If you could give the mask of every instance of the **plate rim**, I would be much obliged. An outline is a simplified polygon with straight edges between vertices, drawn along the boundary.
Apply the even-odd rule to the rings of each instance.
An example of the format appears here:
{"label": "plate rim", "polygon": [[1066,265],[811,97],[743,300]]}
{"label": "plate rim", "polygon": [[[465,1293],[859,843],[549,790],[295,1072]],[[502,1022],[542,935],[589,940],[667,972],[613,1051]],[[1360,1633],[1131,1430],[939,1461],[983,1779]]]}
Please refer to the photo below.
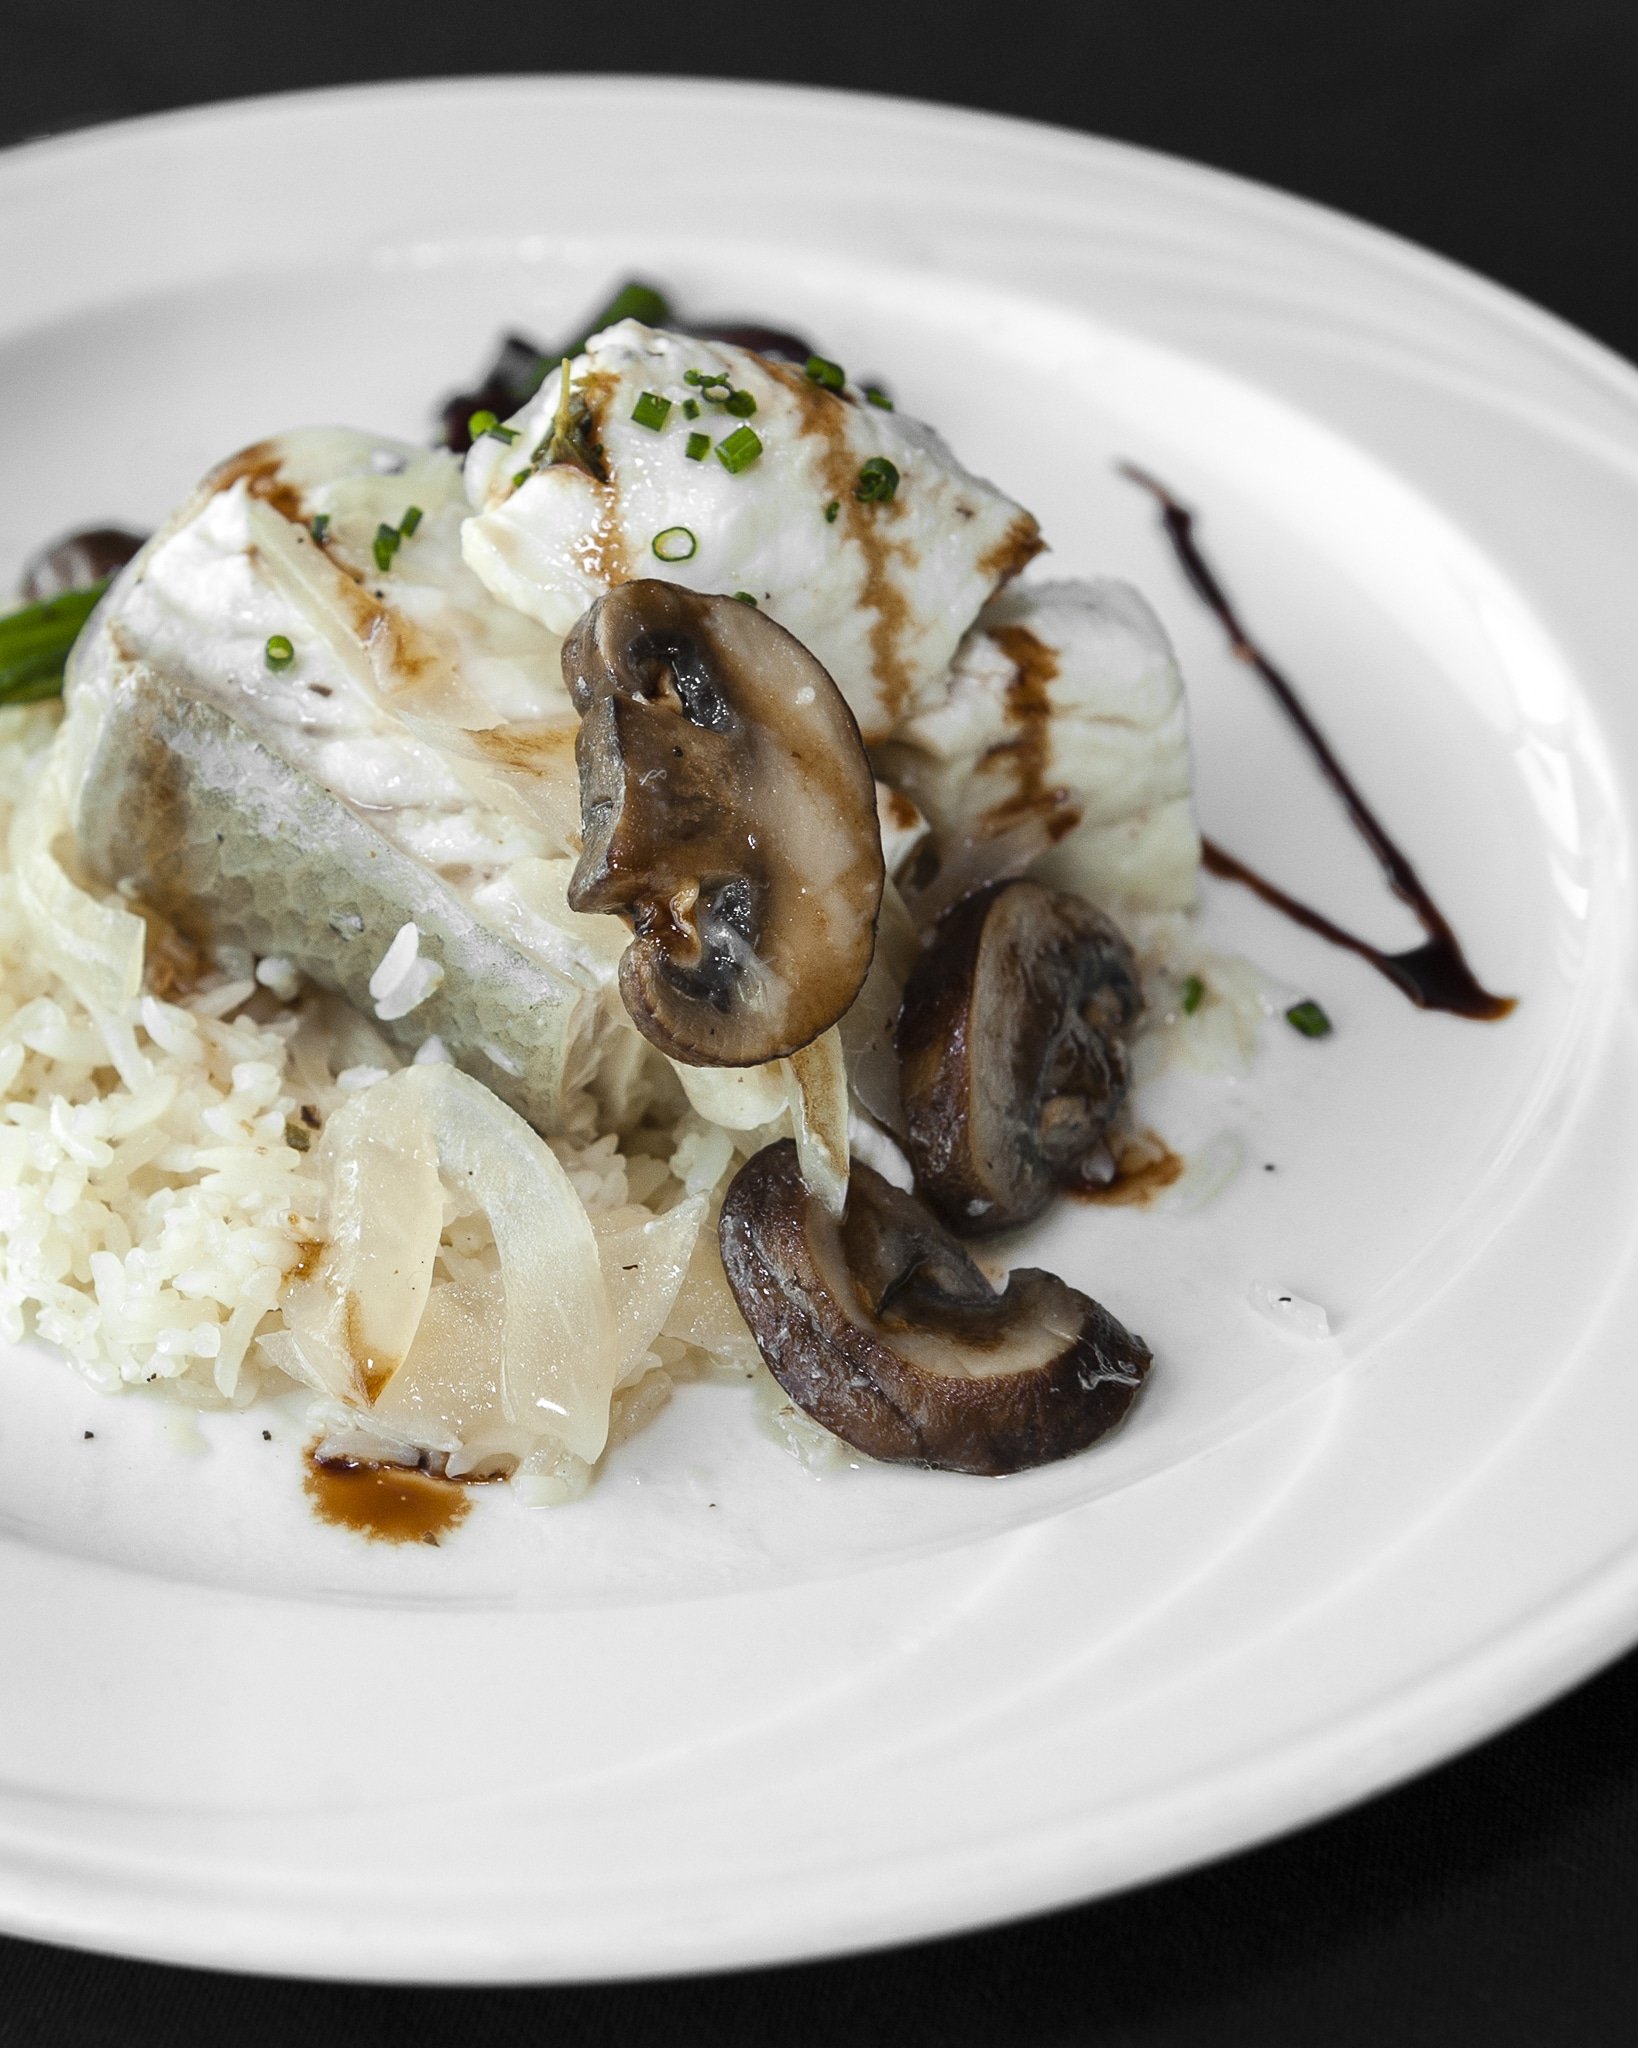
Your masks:
{"label": "plate rim", "polygon": [[[1546,337],[1556,355],[1574,359],[1638,414],[1638,372],[1614,350],[1509,288],[1422,246],[1334,208],[1187,158],[1053,124],[877,92],[723,79],[668,80],[648,73],[466,75],[345,85],[247,96],[141,115],[29,139],[0,152],[0,201],[16,168],[116,147],[124,140],[256,115],[272,118],[295,107],[442,97],[450,93],[566,93],[591,100],[613,89],[667,93],[722,90],[756,100],[869,106],[885,119],[910,117],[949,129],[981,128],[1053,142],[1075,154],[1147,167],[1185,185],[1205,180],[1241,203],[1287,218],[1294,210],[1336,245],[1360,243],[1447,291],[1454,288],[1523,333]],[[1223,1830],[1231,1838],[1210,1842],[1123,1882],[1142,1884],[1223,1857],[1341,1810],[1427,1769],[1526,1714],[1627,1649],[1638,1636],[1638,1542],[1637,1537],[1623,1558],[1606,1560],[1553,1615],[1544,1611],[1484,1652],[1432,1668],[1421,1683],[1383,1703],[1380,1716],[1389,1732],[1350,1789],[1315,1806],[1311,1799],[1249,1831],[1242,1820]],[[793,1949],[690,1964],[670,1958],[631,1976],[738,1967],[929,1938],[1049,1910],[1097,1893],[1068,1892],[1049,1880],[1050,1896],[1038,1896],[954,1920],[934,1907],[917,1927],[897,1926],[875,1943]],[[1513,1687],[1503,1699],[1491,1692],[1482,1711],[1463,1715],[1456,1697],[1446,1698],[1446,1721],[1467,1723],[1461,1732],[1418,1737],[1427,1695],[1446,1697],[1458,1673],[1483,1662],[1512,1671]],[[127,1949],[176,1961],[295,1974],[359,1974],[254,1958],[221,1960],[185,1943],[170,1951],[148,1946]],[[436,1981],[544,1981],[535,1964],[497,1975],[489,1958],[483,1975],[466,1979],[440,1973]],[[18,1933],[78,1945],[73,1931],[17,1926]],[[1556,1656],[1543,1655],[1538,1637],[1556,1634]],[[390,1965],[380,1976],[401,1980]]]}

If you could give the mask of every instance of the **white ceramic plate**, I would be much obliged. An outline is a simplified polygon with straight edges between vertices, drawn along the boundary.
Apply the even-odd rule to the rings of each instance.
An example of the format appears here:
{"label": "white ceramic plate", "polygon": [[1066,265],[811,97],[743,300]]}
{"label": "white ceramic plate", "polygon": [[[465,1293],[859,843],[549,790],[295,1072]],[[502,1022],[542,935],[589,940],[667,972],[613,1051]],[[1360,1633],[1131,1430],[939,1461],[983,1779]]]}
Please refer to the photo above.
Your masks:
{"label": "white ceramic plate", "polygon": [[[0,161],[0,578],[45,534],[89,518],[153,522],[221,452],[295,421],[334,418],[415,434],[508,325],[554,335],[631,270],[663,279],[687,306],[786,321],[871,372],[1042,515],[1060,573],[1128,573],[1162,608],[1192,681],[1202,818],[1218,838],[1390,943],[1414,936],[1270,709],[1183,589],[1147,504],[1111,467],[1139,457],[1202,508],[1204,542],[1449,907],[1483,976],[1524,1001],[1499,1028],[1416,1013],[1366,968],[1214,885],[1207,928],[1336,1018],[1323,1044],[1274,1027],[1254,1073],[1159,1105],[1181,1140],[1238,1135],[1244,1168],[1200,1211],[1060,1213],[1029,1250],[1100,1294],[1154,1343],[1158,1371],[1129,1431],[1080,1461],[1001,1483],[855,1468],[815,1481],[781,1454],[731,1389],[688,1389],[577,1508],[531,1516],[496,1492],[443,1549],[379,1549],[309,1518],[293,1418],[213,1420],[190,1456],[147,1401],[104,1402],[43,1352],[5,1358],[0,1417],[0,1924],[33,1935],[206,1963],[390,1978],[598,1977],[752,1963],[946,1931],[1127,1885],[1290,1827],[1444,1757],[1569,1683],[1638,1635],[1638,1380],[1629,1363],[1638,1164],[1629,829],[1638,771],[1638,378],[1537,311],[1374,232],[1214,174],[1048,130],[883,101],[716,85],[573,80],[406,86],[211,109],[35,145]],[[1292,1340],[1250,1306],[1258,1282],[1324,1303],[1334,1339]]]}

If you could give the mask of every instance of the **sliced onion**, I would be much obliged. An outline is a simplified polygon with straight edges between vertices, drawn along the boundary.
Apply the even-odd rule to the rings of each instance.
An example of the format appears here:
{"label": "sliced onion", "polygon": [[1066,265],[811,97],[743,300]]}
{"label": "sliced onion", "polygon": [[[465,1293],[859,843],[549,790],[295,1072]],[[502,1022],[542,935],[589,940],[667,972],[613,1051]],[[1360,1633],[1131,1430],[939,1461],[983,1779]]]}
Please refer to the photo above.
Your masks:
{"label": "sliced onion", "polygon": [[42,956],[82,1001],[96,1011],[118,1014],[127,1011],[140,994],[146,930],[140,917],[115,905],[99,902],[72,881],[57,859],[56,846],[71,832],[60,750],[54,746],[36,782],[14,817],[10,837],[10,852],[19,902]]}
{"label": "sliced onion", "polygon": [[[486,1212],[498,1250],[504,1306],[498,1357],[488,1371],[489,1348],[474,1345],[466,1382],[476,1412],[494,1410],[510,1435],[510,1448],[548,1435],[590,1463],[600,1455],[607,1439],[609,1404],[621,1368],[620,1340],[590,1221],[563,1168],[542,1138],[480,1083],[449,1065],[409,1067],[369,1093],[372,1102],[388,1087],[414,1090],[425,1107],[443,1176]],[[427,1348],[418,1343],[379,1403],[383,1415],[404,1410],[464,1345]],[[454,1319],[470,1337],[482,1319],[482,1305],[473,1301]]]}
{"label": "sliced onion", "polygon": [[788,1104],[787,1061],[777,1060],[742,1068],[710,1068],[669,1061],[692,1107],[709,1121],[727,1130],[755,1129],[780,1117]]}
{"label": "sliced onion", "polygon": [[286,1290],[284,1319],[306,1368],[302,1378],[334,1397],[365,1405],[378,1401],[410,1353],[427,1301],[444,1216],[437,1150],[426,1103],[400,1072],[349,1099],[330,1119],[313,1162],[328,1183],[328,1241],[313,1273]]}
{"label": "sliced onion", "polygon": [[849,1113],[847,1070],[839,1028],[832,1027],[809,1045],[789,1056],[785,1063],[789,1072],[789,1103],[800,1168],[804,1182],[833,1215],[840,1217],[846,1202],[850,1161],[848,1127]]}
{"label": "sliced onion", "polygon": [[689,1266],[709,1204],[706,1196],[696,1194],[658,1217],[635,1206],[593,1219],[600,1261],[616,1322],[620,1354],[617,1384],[625,1384],[638,1370],[671,1313]]}

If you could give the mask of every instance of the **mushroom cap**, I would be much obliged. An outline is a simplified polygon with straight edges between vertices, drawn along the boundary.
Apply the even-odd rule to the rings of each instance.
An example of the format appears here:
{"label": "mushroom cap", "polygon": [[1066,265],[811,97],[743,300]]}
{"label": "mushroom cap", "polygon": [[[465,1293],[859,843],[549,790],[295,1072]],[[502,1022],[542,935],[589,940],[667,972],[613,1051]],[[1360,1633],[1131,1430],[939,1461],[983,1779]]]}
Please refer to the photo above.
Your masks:
{"label": "mushroom cap", "polygon": [[1113,923],[1082,898],[1022,879],[977,889],[942,913],[907,982],[896,1033],[909,1155],[919,1191],[953,1228],[969,1234],[1012,1227],[1038,1214],[1058,1189],[1095,1184],[1107,1174],[1103,1135],[1124,1100],[1130,1078],[1125,1035],[1143,1007],[1131,949]]}
{"label": "mushroom cap", "polygon": [[751,605],[651,578],[619,585],[589,608],[562,651],[565,682],[583,719],[577,741],[584,847],[568,892],[574,910],[616,912],[630,921],[635,935],[619,969],[621,993],[638,1029],[671,1058],[700,1066],[745,1066],[788,1055],[820,1036],[850,1007],[869,970],[885,876],[873,780],[855,719],[824,667],[788,632]]}
{"label": "mushroom cap", "polygon": [[875,1459],[994,1476],[1057,1461],[1089,1446],[1125,1418],[1151,1366],[1150,1349],[1096,1302],[1044,1270],[1018,1269],[998,1294],[962,1246],[925,1206],[855,1160],[846,1211],[836,1220],[803,1183],[794,1144],[785,1139],[753,1155],[732,1182],[720,1218],[720,1245],[729,1285],[770,1369],[797,1405],[849,1444]]}

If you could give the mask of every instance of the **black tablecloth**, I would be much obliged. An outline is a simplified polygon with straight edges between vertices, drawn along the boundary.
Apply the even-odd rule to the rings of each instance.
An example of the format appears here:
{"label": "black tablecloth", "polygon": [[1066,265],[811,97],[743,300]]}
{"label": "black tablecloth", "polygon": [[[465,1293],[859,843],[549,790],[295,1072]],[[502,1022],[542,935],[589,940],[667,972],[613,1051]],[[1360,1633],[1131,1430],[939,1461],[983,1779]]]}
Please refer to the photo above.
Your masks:
{"label": "black tablecloth", "polygon": [[[1043,0],[978,11],[851,0],[703,0],[698,9],[633,0],[599,10],[468,0],[434,14],[402,0],[280,0],[257,9],[112,0],[12,0],[0,13],[0,142],[204,99],[379,77],[504,70],[680,71],[898,92],[1058,122],[1191,156],[1347,209],[1485,271],[1638,357],[1633,198],[1638,189],[1638,6],[1622,0]],[[1600,2044],[1638,2041],[1638,1655],[1479,1751],[1363,1808],[1202,1872],[1023,1925],[872,1957],[681,1982],[521,1991],[384,1990],[216,1977],[0,1940],[0,2044],[392,2042],[485,2030],[584,2048],[648,2037],[683,2047],[892,2039],[905,2045],[1123,2043],[1185,2048],[1282,2041],[1347,2044]]]}

